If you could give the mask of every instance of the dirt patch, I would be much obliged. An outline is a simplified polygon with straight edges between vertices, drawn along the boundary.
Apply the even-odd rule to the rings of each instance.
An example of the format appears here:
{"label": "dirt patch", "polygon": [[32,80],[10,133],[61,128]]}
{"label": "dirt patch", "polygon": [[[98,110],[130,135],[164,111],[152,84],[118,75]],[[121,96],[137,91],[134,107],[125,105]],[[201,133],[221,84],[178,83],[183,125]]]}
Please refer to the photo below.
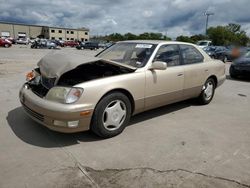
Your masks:
{"label": "dirt patch", "polygon": [[250,188],[250,185],[244,184],[235,180],[227,179],[222,177],[218,177],[190,171],[182,169],[161,171],[149,168],[116,169],[95,170],[91,168],[78,166],[73,167],[69,167],[58,169],[54,169],[48,170],[30,179],[32,183],[26,182],[26,187],[60,187],[64,188],[69,187],[80,188],[84,187],[85,188],[133,188],[137,187],[156,188],[178,188],[201,187],[212,188],[216,187],[221,188],[225,187],[244,188]]}
{"label": "dirt patch", "polygon": [[236,188],[250,187],[249,185],[242,184],[234,180],[227,179],[225,178],[212,176],[199,173],[192,172],[182,169],[161,171],[149,168],[120,169],[109,169],[100,171],[89,168],[85,168],[90,175],[100,187],[114,188],[119,187],[147,187],[151,188],[158,187],[166,188],[167,187],[171,188],[176,187],[212,187],[210,188],[219,187],[238,187]]}

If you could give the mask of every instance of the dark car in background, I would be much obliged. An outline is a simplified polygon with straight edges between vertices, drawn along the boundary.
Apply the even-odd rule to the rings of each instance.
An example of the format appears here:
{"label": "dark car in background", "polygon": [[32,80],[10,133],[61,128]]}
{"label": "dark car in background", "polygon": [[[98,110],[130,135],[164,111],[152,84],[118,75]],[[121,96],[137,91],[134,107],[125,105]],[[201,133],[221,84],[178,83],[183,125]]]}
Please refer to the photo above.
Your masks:
{"label": "dark car in background", "polygon": [[222,46],[209,46],[202,49],[211,57],[215,59],[218,59],[224,62],[231,61],[232,61],[240,57],[246,53],[246,48],[242,47],[241,48],[232,46],[226,46],[228,47]]}
{"label": "dark car in background", "polygon": [[85,43],[84,42],[80,42],[76,47],[76,49],[80,50],[84,49]]}
{"label": "dark car in background", "polygon": [[84,49],[89,49],[94,50],[99,49],[99,43],[97,42],[86,42],[84,46]]}
{"label": "dark car in background", "polygon": [[228,54],[230,54],[229,51],[230,50],[223,46],[207,46],[209,47],[205,47],[203,50],[211,57],[215,59],[218,59],[224,62],[227,62],[228,59],[230,59],[229,56],[232,57]]}
{"label": "dark car in background", "polygon": [[0,46],[8,48],[9,47],[11,47],[12,43],[8,40],[0,38]]}
{"label": "dark car in background", "polygon": [[250,77],[250,52],[249,50],[246,54],[239,58],[233,61],[233,63],[231,64],[229,72],[230,72],[230,76],[233,78],[242,77]]}
{"label": "dark car in background", "polygon": [[99,43],[97,42],[84,42],[86,43],[81,42],[80,44],[75,47],[78,49],[87,49],[94,50],[99,49]]}

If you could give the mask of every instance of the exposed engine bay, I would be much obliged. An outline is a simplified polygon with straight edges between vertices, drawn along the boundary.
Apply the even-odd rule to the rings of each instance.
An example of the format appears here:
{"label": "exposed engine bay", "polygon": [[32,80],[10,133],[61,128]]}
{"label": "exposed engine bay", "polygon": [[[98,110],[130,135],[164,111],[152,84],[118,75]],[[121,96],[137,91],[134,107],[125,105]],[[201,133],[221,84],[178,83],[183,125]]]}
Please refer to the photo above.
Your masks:
{"label": "exposed engine bay", "polygon": [[41,97],[45,96],[49,90],[51,88],[55,86],[73,86],[80,83],[92,80],[97,79],[124,74],[131,73],[135,71],[131,69],[124,67],[107,63],[100,60],[95,62],[87,63],[80,65],[73,69],[67,72],[66,72],[59,77],[59,79],[55,78],[48,78],[42,75],[39,68],[37,68],[34,70],[36,73],[36,77],[28,82],[28,83],[30,87],[34,93]]}
{"label": "exposed engine bay", "polygon": [[60,78],[57,84],[57,85],[64,86],[72,86],[83,82],[101,78],[103,78],[117,75],[129,73],[134,71],[124,67],[120,67],[115,65],[104,63],[101,60],[93,63],[85,64],[81,65],[74,69],[63,74]]}

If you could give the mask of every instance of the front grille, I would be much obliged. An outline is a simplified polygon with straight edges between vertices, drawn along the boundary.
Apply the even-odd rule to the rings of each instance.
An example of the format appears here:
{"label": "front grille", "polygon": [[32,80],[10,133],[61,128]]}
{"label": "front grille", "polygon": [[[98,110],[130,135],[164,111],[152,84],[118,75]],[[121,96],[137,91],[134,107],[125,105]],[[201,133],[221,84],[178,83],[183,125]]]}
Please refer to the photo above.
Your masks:
{"label": "front grille", "polygon": [[37,85],[33,85],[31,84],[29,85],[31,89],[33,92],[34,93],[38,96],[42,98],[45,97],[48,92],[48,89],[43,86],[42,84]]}
{"label": "front grille", "polygon": [[42,122],[44,121],[44,116],[41,114],[34,111],[28,107],[24,104],[23,105],[23,106],[26,112],[33,117],[38,120]]}
{"label": "front grille", "polygon": [[56,78],[48,78],[44,76],[41,76],[41,81],[42,85],[48,89],[52,88],[54,86]]}

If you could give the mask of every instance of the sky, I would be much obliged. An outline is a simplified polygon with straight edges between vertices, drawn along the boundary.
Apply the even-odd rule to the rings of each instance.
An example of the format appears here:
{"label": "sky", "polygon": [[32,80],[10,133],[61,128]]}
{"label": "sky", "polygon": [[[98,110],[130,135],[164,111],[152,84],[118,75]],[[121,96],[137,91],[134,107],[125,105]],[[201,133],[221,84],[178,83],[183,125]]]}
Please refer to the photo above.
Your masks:
{"label": "sky", "polygon": [[78,28],[83,27],[90,28],[90,35],[104,35],[117,32],[122,34],[130,32],[137,34],[145,32],[159,32],[172,38],[175,38],[180,35],[184,35],[205,34],[205,19],[204,12],[211,12],[215,14],[209,18],[209,26],[226,25],[229,23],[234,23],[241,24],[243,30],[245,30],[250,37],[250,0],[158,0],[156,1],[150,0],[75,0],[0,0],[0,21],[4,21],[53,26]]}

